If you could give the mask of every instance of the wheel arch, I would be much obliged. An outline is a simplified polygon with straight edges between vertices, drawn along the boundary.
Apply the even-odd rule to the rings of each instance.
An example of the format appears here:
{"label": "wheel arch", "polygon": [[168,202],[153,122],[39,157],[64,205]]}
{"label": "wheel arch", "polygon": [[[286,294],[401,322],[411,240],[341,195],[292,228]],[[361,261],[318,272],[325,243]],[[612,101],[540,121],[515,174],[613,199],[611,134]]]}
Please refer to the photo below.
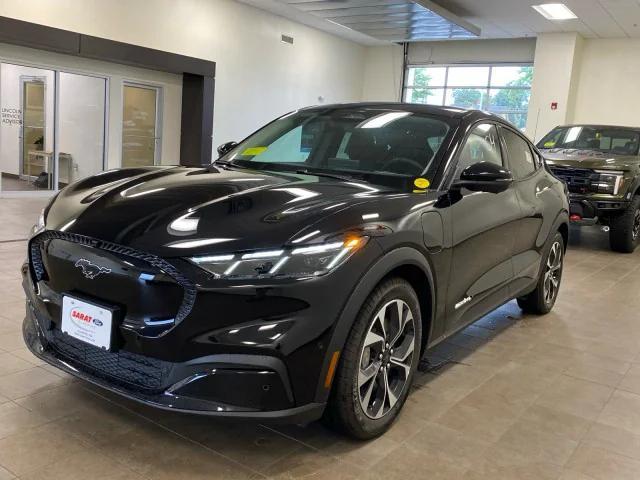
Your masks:
{"label": "wheel arch", "polygon": [[[564,249],[566,253],[568,247],[569,235],[569,215],[568,211],[563,208],[558,214],[555,218],[548,233],[547,239],[556,232],[558,232],[562,235],[564,242]],[[544,243],[545,245],[547,240],[546,239]]]}
{"label": "wheel arch", "polygon": [[631,186],[627,191],[626,196],[630,192],[632,193],[631,197],[626,198],[629,200],[635,196],[636,196],[640,195],[640,172],[637,172],[634,180]]}
{"label": "wheel arch", "polygon": [[569,234],[569,229],[568,224],[563,222],[559,224],[557,231],[559,231],[563,238],[564,244],[564,250],[566,251],[568,246]]}
{"label": "wheel arch", "polygon": [[420,303],[423,329],[422,348],[424,349],[432,330],[435,316],[435,303],[436,293],[432,268],[423,253],[414,247],[400,247],[383,255],[366,271],[344,306],[334,327],[325,358],[316,393],[316,400],[320,402],[326,402],[328,398],[331,388],[325,387],[325,380],[330,367],[332,355],[337,351],[342,352],[354,322],[364,303],[374,289],[383,281],[394,276],[400,277],[409,282],[416,292]]}
{"label": "wheel arch", "polygon": [[426,346],[431,335],[431,329],[434,312],[432,312],[433,305],[433,295],[430,277],[426,274],[424,270],[412,263],[405,263],[394,268],[377,283],[376,286],[389,278],[397,277],[406,280],[412,287],[417,295],[420,306],[422,325],[422,352]]}

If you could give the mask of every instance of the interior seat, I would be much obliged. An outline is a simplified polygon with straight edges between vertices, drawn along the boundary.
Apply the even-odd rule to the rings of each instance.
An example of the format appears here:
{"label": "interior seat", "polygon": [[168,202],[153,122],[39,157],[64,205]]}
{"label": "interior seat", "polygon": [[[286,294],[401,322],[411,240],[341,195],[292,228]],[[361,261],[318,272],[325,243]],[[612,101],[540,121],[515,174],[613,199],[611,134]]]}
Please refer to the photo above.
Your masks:
{"label": "interior seat", "polygon": [[386,144],[381,142],[374,130],[374,129],[355,128],[352,133],[346,151],[350,159],[358,161],[358,169],[368,171],[375,171],[386,154]]}

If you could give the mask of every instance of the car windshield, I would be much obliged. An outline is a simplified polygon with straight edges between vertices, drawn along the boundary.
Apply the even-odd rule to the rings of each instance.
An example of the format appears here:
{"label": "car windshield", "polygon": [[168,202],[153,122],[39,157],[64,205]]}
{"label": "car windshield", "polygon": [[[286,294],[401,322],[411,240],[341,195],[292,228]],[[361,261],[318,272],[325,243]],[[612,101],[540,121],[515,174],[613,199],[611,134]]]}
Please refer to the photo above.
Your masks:
{"label": "car windshield", "polygon": [[637,155],[640,143],[640,132],[624,128],[610,127],[580,126],[572,126],[568,127],[559,127],[554,129],[539,142],[538,148],[545,149],[557,148],[594,150],[609,153],[628,155]]}
{"label": "car windshield", "polygon": [[430,176],[435,170],[439,151],[450,128],[447,118],[401,110],[363,107],[339,108],[301,110],[285,116],[269,124],[245,140],[221,159],[234,165],[274,169],[282,169],[349,176],[372,174],[403,177],[414,176]]}

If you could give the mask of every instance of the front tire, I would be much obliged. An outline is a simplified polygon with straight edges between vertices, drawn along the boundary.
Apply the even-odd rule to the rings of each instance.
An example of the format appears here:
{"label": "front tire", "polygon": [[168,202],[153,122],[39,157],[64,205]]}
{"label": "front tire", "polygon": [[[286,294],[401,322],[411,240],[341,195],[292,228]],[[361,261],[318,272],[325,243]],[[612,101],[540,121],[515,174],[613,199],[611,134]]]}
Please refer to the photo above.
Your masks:
{"label": "front tire", "polygon": [[610,241],[610,246],[613,251],[624,253],[633,253],[637,247],[640,236],[640,196],[634,196],[626,210],[622,213],[611,220],[609,237]]}
{"label": "front tire", "polygon": [[517,299],[518,304],[525,313],[531,313],[541,315],[550,312],[554,305],[559,291],[562,275],[564,260],[564,237],[557,231],[544,251],[543,257],[543,261],[537,285],[534,291],[527,295]]}
{"label": "front tire", "polygon": [[420,305],[416,293],[408,282],[400,278],[393,278],[383,282],[373,291],[365,302],[353,326],[342,353],[325,416],[325,421],[349,435],[359,439],[369,439],[381,435],[391,426],[405,402],[419,361],[422,333]]}

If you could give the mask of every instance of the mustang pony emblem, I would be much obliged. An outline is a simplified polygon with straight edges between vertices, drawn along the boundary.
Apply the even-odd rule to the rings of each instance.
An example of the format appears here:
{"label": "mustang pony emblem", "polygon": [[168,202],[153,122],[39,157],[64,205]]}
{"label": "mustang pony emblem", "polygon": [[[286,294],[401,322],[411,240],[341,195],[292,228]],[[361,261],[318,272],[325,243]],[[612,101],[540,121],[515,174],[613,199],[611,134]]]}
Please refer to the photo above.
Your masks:
{"label": "mustang pony emblem", "polygon": [[83,258],[75,262],[75,266],[81,269],[84,276],[89,279],[95,279],[99,275],[103,273],[107,274],[111,272],[111,269],[94,264],[87,260]]}

